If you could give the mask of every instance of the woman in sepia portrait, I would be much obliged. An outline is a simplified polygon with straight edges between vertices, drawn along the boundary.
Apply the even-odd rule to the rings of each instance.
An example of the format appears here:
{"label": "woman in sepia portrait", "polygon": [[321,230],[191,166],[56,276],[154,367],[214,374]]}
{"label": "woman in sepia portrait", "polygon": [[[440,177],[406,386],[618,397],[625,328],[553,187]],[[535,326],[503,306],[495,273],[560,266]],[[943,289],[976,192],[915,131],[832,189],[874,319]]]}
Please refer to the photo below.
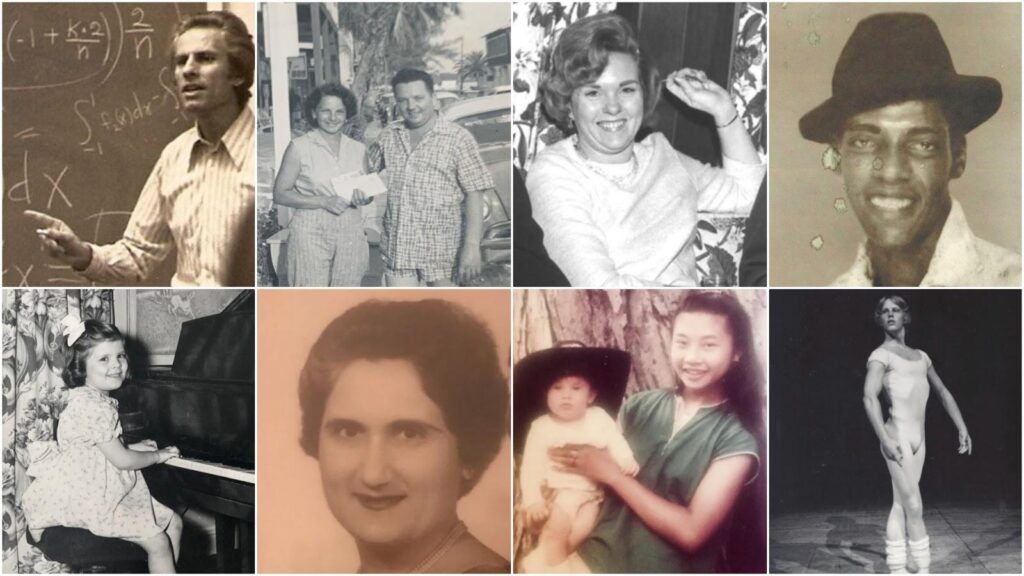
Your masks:
{"label": "woman in sepia portrait", "polygon": [[310,351],[299,380],[299,399],[302,411],[300,444],[305,453],[317,459],[323,492],[333,517],[354,538],[361,572],[410,573],[509,573],[509,562],[474,536],[457,514],[456,504],[474,488],[499,451],[507,430],[508,391],[494,339],[487,327],[464,307],[448,301],[436,299],[415,301],[367,301],[348,309],[325,328]]}
{"label": "woman in sepia portrait", "polygon": [[[693,286],[699,283],[694,244],[699,212],[749,214],[766,169],[727,90],[710,79],[704,71],[683,67],[660,82],[629,21],[616,14],[596,14],[577,20],[563,30],[552,53],[550,67],[540,87],[544,111],[569,137],[540,151],[531,166],[526,182],[534,217],[544,234],[544,248],[573,286],[610,287]],[[687,107],[712,117],[721,147],[723,168],[712,167],[677,151],[663,134],[657,131],[637,141],[637,137],[659,100],[662,85]]]}

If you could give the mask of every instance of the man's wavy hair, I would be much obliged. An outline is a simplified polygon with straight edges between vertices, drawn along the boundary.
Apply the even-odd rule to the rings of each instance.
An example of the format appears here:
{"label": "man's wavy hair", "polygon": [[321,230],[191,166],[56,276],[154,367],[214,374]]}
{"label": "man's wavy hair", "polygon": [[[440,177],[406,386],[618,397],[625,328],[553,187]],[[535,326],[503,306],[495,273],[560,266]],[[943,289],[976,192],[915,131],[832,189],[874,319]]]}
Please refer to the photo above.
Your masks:
{"label": "man's wavy hair", "polygon": [[255,74],[255,50],[253,39],[244,22],[235,14],[225,11],[209,11],[188,16],[177,25],[168,50],[171,58],[173,72],[175,45],[181,35],[193,28],[204,28],[220,30],[224,33],[228,59],[232,76],[242,78],[242,84],[233,88],[238,104],[245,105],[251,96],[250,87],[253,83]]}
{"label": "man's wavy hair", "polygon": [[569,25],[561,34],[551,55],[550,63],[540,87],[544,110],[548,117],[566,133],[575,133],[575,128],[570,120],[571,98],[575,89],[595,81],[600,77],[607,65],[610,53],[623,53],[633,58],[639,69],[639,78],[644,98],[644,119],[652,113],[659,97],[659,78],[657,72],[641,54],[635,31],[625,19],[615,14],[608,13],[588,16]]}

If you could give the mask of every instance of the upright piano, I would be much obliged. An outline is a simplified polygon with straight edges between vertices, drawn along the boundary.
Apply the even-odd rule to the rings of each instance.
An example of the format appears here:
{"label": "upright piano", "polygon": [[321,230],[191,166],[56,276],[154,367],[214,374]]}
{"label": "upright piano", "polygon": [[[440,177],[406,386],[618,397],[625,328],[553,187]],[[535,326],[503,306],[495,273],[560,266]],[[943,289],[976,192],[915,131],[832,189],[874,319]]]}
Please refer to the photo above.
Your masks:
{"label": "upright piano", "polygon": [[185,322],[181,328],[172,368],[136,370],[130,385],[122,387],[116,394],[126,443],[152,438],[160,447],[178,446],[182,457],[142,470],[151,492],[157,499],[178,511],[198,507],[215,516],[217,570],[221,572],[254,573],[255,469],[255,298],[252,289],[243,292],[219,313]]}

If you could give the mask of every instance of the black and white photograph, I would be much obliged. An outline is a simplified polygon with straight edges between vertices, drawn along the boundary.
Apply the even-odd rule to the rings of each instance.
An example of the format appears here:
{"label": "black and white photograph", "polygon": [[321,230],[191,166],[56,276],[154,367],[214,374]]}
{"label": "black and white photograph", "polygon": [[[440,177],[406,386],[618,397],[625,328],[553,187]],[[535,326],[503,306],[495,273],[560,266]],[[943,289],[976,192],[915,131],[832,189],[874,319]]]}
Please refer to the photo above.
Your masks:
{"label": "black and white photograph", "polygon": [[548,287],[619,288],[766,285],[766,195],[767,3],[657,3],[575,2],[553,3],[519,2],[513,4],[513,127],[516,287]]}
{"label": "black and white photograph", "polygon": [[253,290],[4,289],[3,294],[3,568],[5,573],[253,573],[255,564],[255,294]]}
{"label": "black and white photograph", "polygon": [[771,6],[772,98],[771,126],[771,251],[772,286],[1019,287],[1021,283],[1021,6],[1017,4],[954,3],[776,3]]}
{"label": "black and white photograph", "polygon": [[267,3],[260,5],[258,171],[258,285],[326,287],[510,286],[510,38],[509,3]]}
{"label": "black and white photograph", "polygon": [[770,571],[774,573],[1021,573],[1021,296],[1019,290],[773,290],[771,296],[771,386]]}
{"label": "black and white photograph", "polygon": [[514,298],[513,442],[515,459],[515,571],[526,573],[765,573],[767,473],[765,357],[767,330],[767,292],[763,290],[723,291],[683,290],[516,290]]}
{"label": "black and white photograph", "polygon": [[254,285],[255,192],[254,115],[251,97],[255,66],[253,3],[16,3],[3,6],[3,285],[11,287],[121,286],[250,287]]}

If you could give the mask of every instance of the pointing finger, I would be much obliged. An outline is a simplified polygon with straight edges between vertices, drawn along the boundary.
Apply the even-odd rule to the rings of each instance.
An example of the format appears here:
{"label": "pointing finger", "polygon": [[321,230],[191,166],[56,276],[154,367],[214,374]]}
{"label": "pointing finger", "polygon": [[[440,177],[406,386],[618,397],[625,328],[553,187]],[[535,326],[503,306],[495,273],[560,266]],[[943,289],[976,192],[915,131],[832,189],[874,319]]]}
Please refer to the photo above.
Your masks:
{"label": "pointing finger", "polygon": [[49,228],[58,228],[65,223],[61,220],[53,217],[47,214],[41,212],[30,210],[25,210],[23,214],[34,221],[38,225]]}

